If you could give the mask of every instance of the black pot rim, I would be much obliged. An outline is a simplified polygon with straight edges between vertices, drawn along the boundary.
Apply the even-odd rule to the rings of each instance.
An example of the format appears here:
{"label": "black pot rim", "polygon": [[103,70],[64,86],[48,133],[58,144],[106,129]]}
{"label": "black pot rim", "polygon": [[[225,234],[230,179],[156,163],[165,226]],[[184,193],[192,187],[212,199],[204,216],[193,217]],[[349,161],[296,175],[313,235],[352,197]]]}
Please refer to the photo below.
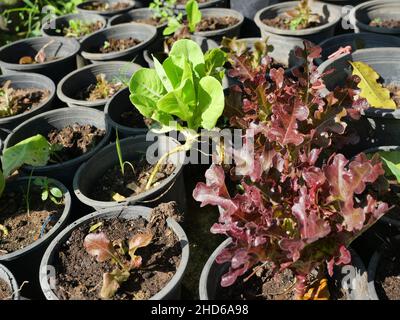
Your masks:
{"label": "black pot rim", "polygon": [[[149,12],[149,13],[153,11],[153,9],[147,7],[145,8],[138,8],[134,9],[122,14],[111,17],[108,22],[108,27],[119,25],[120,24],[113,24],[114,21],[119,18],[123,16],[129,16],[137,12]],[[155,26],[157,30],[165,28],[168,24],[168,23],[166,20],[165,22],[157,26]],[[133,20],[125,23],[134,23],[135,21]]]}
{"label": "black pot rim", "polygon": [[[13,252],[0,256],[0,263],[3,261],[12,261],[21,257],[26,254],[30,251],[40,247],[44,245],[46,241],[50,238],[62,228],[66,223],[71,211],[71,207],[72,203],[71,195],[68,189],[60,182],[52,178],[48,178],[49,182],[55,185],[62,191],[64,198],[64,209],[62,214],[57,222],[43,237],[39,239],[27,246],[23,248]],[[13,185],[29,181],[30,177],[20,177],[8,184]],[[46,178],[41,176],[32,176],[31,179],[40,178]]]}
{"label": "black pot rim", "polygon": [[106,0],[89,0],[81,3],[77,5],[77,8],[80,12],[85,13],[93,13],[101,15],[112,15],[124,12],[128,10],[130,10],[135,7],[136,3],[134,0],[121,0],[121,2],[129,3],[130,5],[126,8],[122,9],[105,11],[93,10],[84,9],[83,6],[88,4],[92,2],[110,2]]}
{"label": "black pot rim", "polygon": [[[139,194],[130,197],[118,202],[116,201],[101,201],[93,199],[86,195],[80,191],[79,180],[82,173],[86,171],[86,167],[89,165],[87,161],[81,165],[77,171],[74,176],[73,182],[73,186],[74,192],[77,198],[83,203],[89,206],[97,208],[107,208],[114,207],[120,205],[128,205],[136,203],[140,204],[142,199],[146,199],[150,196],[155,193],[159,190],[165,189],[169,184],[174,183],[174,181],[179,175],[182,172],[184,163],[180,160],[174,171],[168,177],[161,181],[159,185]],[[125,138],[120,140],[121,144],[128,141],[133,145],[137,141],[141,142],[147,136],[142,134]],[[117,148],[115,143],[111,143],[98,152],[97,156],[101,156],[104,152],[105,155],[108,151],[108,150]],[[177,144],[181,144],[176,140],[167,136],[159,136],[158,139],[166,139]],[[182,151],[183,155],[185,155]]]}
{"label": "black pot rim", "polygon": [[19,289],[18,284],[15,277],[14,276],[8,268],[1,264],[0,265],[0,271],[1,271],[6,275],[7,279],[1,278],[9,284],[13,294],[13,300],[20,300],[20,293]]}
{"label": "black pot rim", "polygon": [[54,64],[63,62],[68,59],[74,56],[79,52],[80,48],[80,44],[75,38],[71,38],[51,36],[52,37],[37,37],[24,39],[13,42],[0,48],[0,52],[5,49],[9,49],[18,44],[26,42],[35,42],[39,40],[46,39],[58,41],[62,43],[66,43],[70,42],[73,49],[68,55],[59,59],[38,64],[31,64],[23,65],[15,63],[11,63],[3,60],[1,60],[1,64],[2,64],[8,69],[15,69],[16,66],[18,66],[18,69],[23,71],[34,70],[39,68],[43,66],[48,66]]}
{"label": "black pot rim", "polygon": [[7,80],[9,78],[19,77],[23,80],[29,78],[39,78],[41,83],[45,83],[47,85],[50,92],[48,99],[47,99],[39,104],[34,108],[26,112],[18,114],[13,116],[5,117],[0,118],[0,126],[5,122],[13,121],[17,121],[22,118],[24,118],[30,114],[34,112],[48,104],[52,102],[56,94],[56,87],[54,83],[51,79],[46,76],[40,74],[34,73],[28,73],[18,72],[18,73],[7,75],[0,75],[0,83]]}
{"label": "black pot rim", "polygon": [[287,1],[285,2],[279,3],[272,5],[266,7],[260,10],[255,14],[254,21],[259,28],[273,34],[283,36],[305,36],[318,33],[325,30],[330,28],[337,24],[342,18],[341,13],[341,6],[336,5],[328,3],[319,2],[319,1],[314,2],[314,5],[322,6],[326,5],[331,11],[336,12],[336,17],[332,21],[319,26],[302,30],[286,30],[273,27],[267,25],[263,23],[261,19],[261,15],[265,12],[272,9],[289,7],[290,8],[295,6],[297,2],[291,1]]}
{"label": "black pot rim", "polygon": [[128,28],[132,29],[132,31],[139,29],[147,29],[149,35],[148,39],[145,40],[134,46],[121,51],[116,52],[104,53],[95,53],[89,52],[82,50],[81,54],[84,58],[89,60],[104,61],[108,61],[112,59],[117,59],[127,54],[127,53],[134,52],[143,48],[156,38],[157,34],[157,28],[148,24],[131,22],[120,24],[113,26],[108,27],[105,29],[99,30],[81,39],[82,47],[86,42],[90,42],[91,38],[105,32],[109,30]]}
{"label": "black pot rim", "polygon": [[[107,23],[106,19],[102,16],[94,13],[81,13],[77,12],[79,13],[73,13],[56,17],[47,22],[42,25],[41,32],[43,36],[47,36],[47,37],[52,36],[54,35],[49,35],[46,31],[48,25],[53,23],[56,25],[58,20],[65,19],[68,21],[72,20],[77,18],[83,21],[85,21],[85,16],[87,17],[88,15],[92,16],[102,23],[102,28],[99,30],[103,30],[107,27]],[[75,40],[79,41],[85,37],[79,37],[75,38],[71,37],[73,39],[77,39]],[[61,37],[63,37],[62,34]]]}
{"label": "black pot rim", "polygon": [[[223,3],[225,1],[223,0],[208,0],[207,2],[199,3],[198,4],[199,9],[205,9],[213,6],[219,3]],[[176,7],[176,9],[181,10],[185,10],[186,8],[186,4],[177,4]]]}
{"label": "black pot rim", "polygon": [[370,6],[379,5],[385,6],[387,4],[398,4],[400,9],[400,3],[396,0],[374,0],[372,1],[368,1],[360,4],[356,6],[351,10],[349,15],[351,23],[356,26],[363,30],[379,34],[387,34],[387,35],[400,33],[400,28],[394,28],[376,27],[370,26],[362,22],[357,20],[356,16],[358,11],[369,8]]}
{"label": "black pot rim", "polygon": [[[55,237],[46,250],[40,264],[40,270],[46,270],[50,256],[62,243],[70,234],[76,228],[86,224],[91,220],[101,217],[108,213],[114,212],[119,210],[121,213],[125,212],[132,215],[132,219],[142,217],[148,219],[152,209],[141,206],[131,206],[127,207],[119,206],[96,211],[85,216],[79,219],[68,226]],[[184,275],[189,258],[189,241],[184,231],[178,222],[171,218],[167,218],[167,225],[171,228],[178,237],[181,245],[181,260],[175,274],[162,290],[150,298],[150,300],[160,300],[176,286]],[[46,272],[44,275],[40,275],[40,284],[44,294],[48,300],[58,300],[58,298],[51,289],[48,283],[48,276]]]}
{"label": "black pot rim", "polygon": [[[43,166],[42,167],[24,166],[28,171],[34,170],[34,171],[39,172],[42,170],[47,170],[51,168],[53,170],[60,169],[58,170],[63,170],[65,166],[69,166],[86,160],[90,158],[102,148],[102,146],[100,143],[88,152],[80,156],[70,160],[60,163]],[[13,130],[7,137],[4,143],[4,149],[8,147],[10,138],[12,137],[13,132],[15,132],[26,125],[28,123],[35,121],[39,118],[43,117],[43,115],[56,114],[64,111],[65,110],[71,110],[67,107],[49,111],[35,116],[28,120],[22,123]],[[83,107],[77,107],[73,110],[79,110],[87,112],[92,112],[94,117],[96,116],[99,117],[99,116],[104,118],[104,114],[102,111],[91,108]],[[108,141],[111,135],[111,131],[108,126],[104,119],[106,131],[105,135],[102,139],[102,141]],[[79,119],[76,120],[79,122]]]}
{"label": "black pot rim", "polygon": [[219,12],[223,13],[224,11],[226,16],[230,16],[238,18],[239,20],[236,24],[225,28],[219,29],[218,30],[194,32],[194,35],[199,36],[205,37],[209,37],[223,34],[227,32],[228,31],[235,29],[239,27],[243,24],[244,20],[244,16],[238,11],[232,9],[224,8],[205,8],[207,9],[202,9],[200,10],[203,16],[207,15],[209,16],[213,16],[213,12],[219,11]]}
{"label": "black pot rim", "polygon": [[110,98],[98,100],[92,102],[88,101],[75,99],[70,97],[65,94],[62,89],[64,85],[69,79],[70,77],[87,70],[103,64],[114,64],[119,67],[123,68],[121,67],[128,65],[132,65],[138,69],[143,67],[132,62],[122,61],[106,61],[104,62],[100,62],[95,64],[91,64],[82,68],[76,70],[68,74],[62,79],[60,81],[57,86],[57,95],[60,100],[68,104],[79,106],[83,106],[87,108],[92,108],[104,105],[108,102]]}

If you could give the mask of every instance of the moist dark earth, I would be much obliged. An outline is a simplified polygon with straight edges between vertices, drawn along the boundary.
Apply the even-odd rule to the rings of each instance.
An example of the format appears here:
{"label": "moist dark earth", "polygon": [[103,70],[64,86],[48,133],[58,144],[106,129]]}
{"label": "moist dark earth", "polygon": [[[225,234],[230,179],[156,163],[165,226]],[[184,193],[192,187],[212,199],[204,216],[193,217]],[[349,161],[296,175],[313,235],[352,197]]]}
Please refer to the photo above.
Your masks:
{"label": "moist dark earth", "polygon": [[163,24],[165,22],[159,18],[151,17],[149,18],[137,19],[133,22],[148,24],[149,25],[156,26],[156,27]]}
{"label": "moist dark earth", "polygon": [[123,112],[120,117],[119,122],[121,125],[132,128],[147,128],[147,127],[144,120],[142,115],[135,110],[131,111]]}
{"label": "moist dark earth", "polygon": [[99,50],[100,52],[105,54],[108,53],[122,51],[128,49],[137,45],[141,43],[142,41],[138,39],[130,37],[131,38],[123,39],[109,39],[107,44],[103,45]]}
{"label": "moist dark earth", "polygon": [[[8,236],[0,231],[0,256],[9,253],[19,250],[33,243],[50,230],[59,219],[63,212],[64,208],[64,204],[58,205],[49,200],[42,201],[41,196],[41,190],[36,187],[31,185],[30,198],[30,210],[28,214],[24,198],[26,193],[19,190],[13,191],[6,191],[0,199],[0,224],[7,228]],[[43,232],[41,227],[44,227]]]}
{"label": "moist dark earth", "polygon": [[103,27],[103,23],[101,21],[97,21],[92,23],[85,23],[84,21],[80,21],[81,26],[80,30],[76,30],[73,28],[69,27],[65,27],[63,28],[63,32],[64,36],[71,37],[79,37],[79,38],[94,32],[101,29]]}
{"label": "moist dark earth", "polygon": [[96,128],[95,126],[87,125],[81,125],[76,123],[70,126],[67,126],[60,130],[56,129],[51,130],[48,134],[48,140],[56,151],[52,153],[49,163],[61,163],[78,157],[92,150],[102,139],[105,135],[105,130]]}
{"label": "moist dark earth", "polygon": [[109,3],[101,2],[97,2],[95,1],[85,6],[84,7],[85,10],[100,11],[106,12],[109,11],[123,10],[129,6],[129,3],[127,2],[123,2],[123,1],[110,4]]}
{"label": "moist dark earth", "polygon": [[202,19],[197,26],[196,29],[197,32],[210,31],[218,30],[226,28],[232,26],[236,25],[239,21],[237,18],[230,16],[225,16],[221,17],[203,17]]}
{"label": "moist dark earth", "polygon": [[375,278],[375,288],[378,296],[380,300],[400,300],[400,257],[398,247],[398,243],[397,243],[382,252],[381,259],[378,266]]}
{"label": "moist dark earth", "polygon": [[[288,30],[290,29],[290,25],[291,19],[289,18],[285,15],[280,15],[276,17],[271,19],[263,19],[262,22],[267,25],[273,27],[284,30]],[[324,23],[315,22],[311,22],[309,23],[299,24],[296,30],[301,30],[316,27],[321,25]]]}
{"label": "moist dark earth", "polygon": [[[124,165],[124,174],[122,174],[121,169],[119,165],[109,169],[105,172],[99,180],[95,183],[94,188],[91,193],[91,198],[100,201],[115,201],[112,196],[116,193],[126,198],[139,194],[145,191],[145,188],[148,181],[149,177],[153,170],[154,166],[147,163],[146,159],[143,159],[136,163],[131,163],[134,168],[134,171],[130,165]],[[173,173],[176,166],[171,163],[165,163],[160,166],[160,168],[153,181],[152,187],[157,186],[158,183],[165,179]]]}
{"label": "moist dark earth", "polygon": [[166,224],[166,218],[177,216],[175,203],[164,203],[153,210],[151,223],[142,218],[131,220],[126,220],[121,218],[94,220],[88,225],[74,230],[69,238],[62,246],[57,255],[57,260],[55,265],[57,272],[57,296],[61,299],[67,299],[78,300],[82,299],[95,300],[99,299],[99,294],[102,284],[102,277],[103,273],[112,271],[116,266],[110,260],[100,263],[87,253],[83,245],[84,239],[89,232],[90,226],[100,222],[103,224],[94,232],[104,232],[110,241],[116,241],[121,240],[126,241],[136,234],[150,229],[154,237],[148,246],[138,249],[135,254],[142,257],[142,266],[138,269],[132,270],[129,280],[120,286],[113,300],[143,300],[148,299],[160,291],[173,277],[181,261],[181,248],[180,243],[174,232]]}
{"label": "moist dark earth", "polygon": [[376,20],[372,20],[369,24],[370,26],[375,27],[387,28],[391,29],[400,28],[400,20],[390,19],[384,19],[386,20],[378,19],[374,19]]}

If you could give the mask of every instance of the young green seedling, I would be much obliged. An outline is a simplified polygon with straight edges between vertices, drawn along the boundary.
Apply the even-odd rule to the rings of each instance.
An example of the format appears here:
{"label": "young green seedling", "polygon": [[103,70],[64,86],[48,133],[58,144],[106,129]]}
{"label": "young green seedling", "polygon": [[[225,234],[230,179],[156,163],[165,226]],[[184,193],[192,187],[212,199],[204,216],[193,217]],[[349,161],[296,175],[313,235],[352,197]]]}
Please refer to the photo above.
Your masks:
{"label": "young green seedling", "polygon": [[123,158],[121,149],[119,136],[118,131],[117,129],[116,131],[116,149],[119,161],[120,168],[122,175],[125,175],[125,166],[127,165],[131,167],[134,173],[134,170],[135,172],[133,165],[128,161],[124,161]]}
{"label": "young green seedling", "polygon": [[41,197],[42,201],[47,201],[49,198],[54,204],[58,205],[62,203],[63,195],[62,191],[57,187],[51,184],[46,176],[43,178],[36,178],[33,182],[34,185],[38,186],[41,190]]}
{"label": "young green seedling", "polygon": [[201,129],[212,130],[215,126],[218,119],[222,114],[224,107],[224,95],[221,83],[224,72],[223,66],[226,60],[226,53],[219,48],[213,49],[204,54],[198,44],[191,40],[184,39],[175,42],[168,57],[162,64],[154,57],[155,69],[144,68],[137,71],[132,77],[130,83],[130,99],[133,104],[144,117],[153,119],[159,125],[158,132],[167,132],[173,130],[180,131],[186,138],[185,144],[179,146],[162,155],[153,169],[146,186],[146,190],[151,188],[154,178],[162,164],[171,154],[188,151],[201,135],[198,131]]}
{"label": "young green seedling", "polygon": [[[199,9],[198,4],[196,0],[189,0],[186,4],[185,8],[187,17],[187,25],[190,33],[195,33],[197,24],[201,21],[202,15]],[[182,20],[183,16],[181,13],[176,16],[173,16],[168,19],[168,26],[163,30],[163,35],[170,35],[184,28]]]}
{"label": "young green seedling", "polygon": [[292,16],[292,18],[289,22],[290,28],[292,30],[297,30],[299,26],[303,25],[306,26],[313,22],[319,23],[320,22],[320,18],[318,14],[313,14],[311,8],[310,8],[308,0],[301,0],[296,9],[288,13]]}
{"label": "young green seedling", "polygon": [[161,22],[167,21],[170,17],[174,17],[175,16],[174,9],[176,2],[176,0],[154,0],[154,1],[150,3],[149,8],[152,9],[153,13],[153,17],[157,19],[160,19]]}

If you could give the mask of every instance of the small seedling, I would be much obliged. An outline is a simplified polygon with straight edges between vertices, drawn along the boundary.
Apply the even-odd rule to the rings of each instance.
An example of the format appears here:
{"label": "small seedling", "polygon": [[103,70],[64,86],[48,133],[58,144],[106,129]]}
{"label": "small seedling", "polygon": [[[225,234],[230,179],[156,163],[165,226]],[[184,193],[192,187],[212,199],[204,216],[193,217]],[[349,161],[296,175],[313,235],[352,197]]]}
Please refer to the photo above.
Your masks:
{"label": "small seedling", "polygon": [[104,41],[103,48],[104,49],[108,49],[110,46],[110,42],[108,41]]}
{"label": "small seedling", "polygon": [[154,12],[153,17],[156,19],[160,19],[161,22],[167,21],[170,18],[175,16],[174,9],[176,2],[176,0],[154,0],[154,1],[150,3],[149,8]]}
{"label": "small seedling", "polygon": [[[201,21],[202,15],[199,9],[198,4],[196,0],[189,0],[186,4],[185,8],[187,17],[187,28],[190,33],[194,33],[199,22]],[[186,30],[182,20],[183,16],[181,13],[176,16],[173,16],[168,19],[168,25],[163,32],[164,35],[170,35],[175,33],[179,31]]]}
{"label": "small seedling", "polygon": [[297,7],[292,11],[288,12],[288,13],[291,17],[291,18],[288,22],[291,30],[296,30],[301,26],[307,26],[311,23],[315,22],[316,23],[320,23],[320,16],[317,14],[312,13],[312,11],[309,5],[309,1],[307,0],[301,0]]}
{"label": "small seedling", "polygon": [[[94,233],[89,233],[85,238],[83,244],[88,254],[96,258],[97,262],[104,262],[111,260],[115,265],[114,269],[110,272],[103,273],[103,278],[102,287],[100,293],[100,298],[105,299],[109,299],[114,296],[122,284],[128,280],[134,270],[139,269],[142,265],[142,257],[137,255],[136,254],[137,249],[145,247],[151,243],[153,236],[149,229],[141,233],[138,233],[128,240],[122,239],[111,242],[104,232]],[[96,227],[100,228],[101,226]]]}
{"label": "small seedling", "polygon": [[119,161],[120,168],[122,175],[125,175],[125,166],[127,165],[131,167],[133,172],[135,172],[134,166],[128,161],[124,161],[123,158],[121,149],[119,136],[118,131],[117,129],[116,132],[116,149]]}
{"label": "small seedling", "polygon": [[54,203],[57,205],[61,204],[63,199],[63,194],[61,190],[58,187],[54,186],[50,183],[49,182],[48,178],[44,177],[46,178],[36,178],[33,182],[34,185],[38,186],[41,190],[41,197],[42,201],[46,201],[49,199]]}

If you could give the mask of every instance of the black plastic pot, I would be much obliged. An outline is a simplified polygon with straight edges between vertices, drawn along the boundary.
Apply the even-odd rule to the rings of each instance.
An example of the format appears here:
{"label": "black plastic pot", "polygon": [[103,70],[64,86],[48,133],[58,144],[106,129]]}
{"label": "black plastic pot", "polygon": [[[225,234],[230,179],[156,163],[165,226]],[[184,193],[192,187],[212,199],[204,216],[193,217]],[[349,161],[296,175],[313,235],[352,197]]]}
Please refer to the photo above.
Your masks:
{"label": "black plastic pot", "polygon": [[57,95],[60,100],[66,103],[71,107],[75,107],[79,106],[83,107],[94,108],[99,110],[103,110],[106,104],[111,98],[92,101],[80,100],[76,97],[78,93],[88,87],[89,85],[97,83],[96,76],[103,73],[106,77],[107,81],[120,80],[129,82],[129,80],[134,72],[135,72],[142,67],[134,63],[119,61],[111,61],[113,62],[108,62],[91,65],[84,67],[73,72],[64,77],[57,86]]}
{"label": "black plastic pot", "polygon": [[386,19],[399,19],[400,15],[400,2],[397,0],[375,0],[362,3],[355,7],[350,13],[350,20],[354,28],[356,33],[363,32],[369,32],[381,34],[385,34],[397,36],[400,36],[400,28],[392,29],[377,27],[369,26],[369,23],[373,20],[377,18]]}
{"label": "black plastic pot", "polygon": [[[103,24],[103,30],[107,25],[106,19],[99,15],[95,14],[79,13],[74,14],[70,14],[62,16],[57,17],[43,24],[41,31],[44,36],[63,36],[62,31],[64,28],[69,27],[69,20],[79,20],[83,21],[87,23],[93,23],[99,21]],[[78,37],[77,40],[80,40],[84,37]]]}
{"label": "black plastic pot", "polygon": [[[126,112],[132,111],[138,113],[137,109],[133,106],[129,98],[130,94],[129,88],[125,88],[116,94],[107,104],[104,111],[106,120],[110,127],[117,131],[118,131],[119,138],[123,138],[131,136],[142,135],[147,133],[148,129],[143,120],[138,123],[133,127],[129,127],[121,124],[121,115]],[[142,119],[141,115],[137,117]]]}
{"label": "black plastic pot", "polygon": [[[81,44],[82,51],[81,53],[83,57],[93,63],[117,60],[122,61],[134,61],[140,64],[142,58],[143,50],[150,45],[157,35],[157,30],[154,26],[136,23],[127,23],[114,26],[96,32],[84,38]],[[142,41],[137,45],[122,51],[107,53],[100,53],[99,49],[104,45],[105,41],[110,41],[110,39],[126,39],[132,37]]]}
{"label": "black plastic pot", "polygon": [[[368,64],[380,75],[385,83],[399,82],[400,66],[400,48],[375,48],[369,49],[358,50],[351,54],[342,56],[334,60],[329,60],[320,65],[318,69],[321,73],[332,68],[336,71],[324,77],[324,81],[329,90],[333,90],[335,87],[344,85],[346,80],[351,73],[351,67],[348,61],[360,61]],[[373,147],[397,145],[400,140],[400,109],[392,111],[387,109],[369,108],[363,112],[363,115],[359,121],[353,121],[348,125],[357,131],[360,137],[360,141],[356,146],[351,146],[352,155]]]}
{"label": "black plastic pot", "polygon": [[[108,19],[116,15],[124,13],[131,10],[135,7],[135,1],[131,0],[95,0],[91,1],[86,1],[78,5],[77,4],[77,8],[78,12],[90,14],[97,14],[102,16]],[[121,2],[127,3],[129,4],[126,8],[118,10],[103,11],[99,11],[86,9],[85,8],[86,5],[90,5],[91,3],[95,3],[97,2],[107,3],[111,4]]]}
{"label": "black plastic pot", "polygon": [[[38,276],[40,261],[49,243],[62,229],[66,224],[70,214],[71,204],[71,196],[67,188],[57,180],[49,179],[49,183],[59,188],[62,192],[64,196],[64,210],[61,216],[55,225],[42,237],[33,243],[21,249],[11,253],[3,255],[0,255],[0,263],[12,270],[20,286],[25,280],[30,282],[24,285],[21,292],[23,296],[32,299],[41,298],[41,293]],[[21,177],[7,183],[6,190],[13,190],[22,188],[26,189],[29,181],[29,177]],[[34,180],[36,177],[32,177]]]}
{"label": "black plastic pot", "polygon": [[[32,38],[20,40],[0,48],[0,66],[3,74],[12,74],[18,72],[30,72],[42,74],[48,77],[57,83],[67,74],[73,71],[77,68],[76,57],[80,49],[80,45],[78,40],[61,37],[39,37],[35,38]],[[52,42],[45,50],[45,56],[58,58],[56,60],[38,64],[19,64],[19,59],[24,56],[29,56],[34,57],[42,47],[50,42]]]}
{"label": "black plastic pot", "polygon": [[239,12],[231,9],[219,8],[210,8],[206,9],[202,9],[201,12],[203,17],[220,17],[231,16],[236,18],[239,20],[237,24],[229,27],[217,30],[209,31],[195,32],[194,35],[209,38],[214,40],[217,42],[221,41],[224,36],[231,38],[240,36],[240,32],[241,26],[244,20],[243,15]]}
{"label": "black plastic pot", "polygon": [[[149,8],[138,8],[140,9],[135,9],[123,14],[116,16],[115,16],[108,21],[108,26],[113,26],[126,23],[136,22],[136,20],[140,19],[144,19],[151,18],[153,15],[153,10]],[[164,29],[167,25],[167,21],[156,27],[158,36],[162,36],[163,31]]]}
{"label": "black plastic pot", "polygon": [[[186,199],[184,183],[182,172],[185,156],[183,152],[170,155],[170,160],[176,167],[174,171],[171,175],[149,190],[126,199],[120,202],[112,201],[108,202],[100,201],[90,198],[90,193],[94,186],[104,174],[109,169],[119,164],[119,162],[115,144],[110,144],[81,166],[76,173],[74,177],[73,186],[75,194],[81,202],[97,210],[121,205],[142,204],[147,206],[154,207],[161,203],[171,201],[176,201],[181,211],[185,212],[186,203]],[[121,150],[123,160],[133,162],[138,161],[148,152],[159,150],[159,154],[164,154],[179,145],[179,142],[167,136],[146,135],[141,135],[120,140]],[[151,155],[152,160],[155,160],[152,154]]]}
{"label": "black plastic pot", "polygon": [[[384,251],[388,249],[388,244],[384,243],[373,255],[370,260],[368,267],[369,293],[371,297],[372,300],[380,300],[376,290],[375,283],[375,281],[376,273],[380,264],[382,255]],[[400,242],[400,236],[398,235],[389,240],[389,245],[394,246],[397,251],[399,250]]]}
{"label": "black plastic pot", "polygon": [[261,36],[265,38],[272,35],[285,37],[285,41],[297,41],[297,38],[302,38],[310,41],[314,43],[318,43],[334,35],[336,25],[338,24],[341,19],[341,7],[320,2],[314,1],[310,4],[312,11],[321,15],[324,19],[324,24],[317,27],[300,30],[285,30],[269,26],[263,23],[263,19],[271,19],[292,9],[297,5],[299,1],[290,1],[272,5],[260,10],[256,14],[254,20],[261,31]]}
{"label": "black plastic pot", "polygon": [[42,75],[31,73],[18,73],[20,74],[8,75],[0,76],[0,86],[8,80],[11,80],[12,87],[17,88],[35,88],[49,90],[50,94],[48,99],[29,111],[18,115],[8,117],[0,118],[0,138],[5,139],[8,133],[5,132],[12,130],[16,127],[21,123],[36,115],[49,110],[52,106],[53,100],[55,96],[55,92],[56,90],[54,82],[50,79]]}
{"label": "black plastic pot", "polygon": [[20,296],[19,289],[17,282],[14,276],[9,269],[4,266],[1,263],[0,266],[0,279],[1,279],[9,285],[12,293],[13,293],[12,300],[20,300]]}
{"label": "black plastic pot", "polygon": [[[58,300],[51,287],[50,283],[55,283],[55,273],[48,275],[47,269],[54,270],[53,266],[56,252],[60,247],[70,236],[73,230],[85,225],[89,224],[91,220],[101,219],[111,219],[116,217],[130,220],[142,217],[146,219],[150,219],[151,210],[150,208],[139,206],[131,206],[129,207],[116,207],[103,210],[87,215],[76,221],[60,233],[51,243],[45,253],[41,262],[41,267],[40,282],[43,293],[48,300]],[[170,217],[167,221],[168,226],[173,230],[180,242],[182,250],[181,260],[178,269],[173,277],[162,290],[149,299],[151,300],[160,300],[179,299],[181,282],[187,266],[189,258],[189,246],[188,239],[184,231],[178,223]]]}
{"label": "black plastic pot", "polygon": [[320,1],[323,2],[336,5],[344,6],[348,5],[353,6],[355,6],[363,2],[366,2],[366,0],[324,0]]}
{"label": "black plastic pot", "polygon": [[400,38],[394,36],[386,35],[381,35],[370,33],[354,33],[350,34],[339,35],[322,41],[319,45],[322,49],[322,55],[320,63],[328,59],[328,56],[337,51],[341,47],[351,46],[353,52],[360,49],[376,48],[387,47],[400,47]]}
{"label": "black plastic pot", "polygon": [[[147,49],[143,51],[143,56],[145,61],[150,68],[154,68],[154,63],[152,55],[156,56],[156,57],[161,63],[169,56],[163,52],[163,45],[162,41],[158,42],[155,42]],[[199,45],[204,53],[209,50],[214,48],[218,48],[219,46],[214,40],[199,36],[191,35],[191,39]]]}
{"label": "black plastic pot", "polygon": [[23,140],[34,135],[39,134],[46,136],[53,129],[61,129],[65,127],[76,123],[93,125],[99,129],[105,129],[106,133],[102,140],[93,149],[81,156],[65,162],[57,164],[52,164],[41,167],[22,166],[22,170],[28,174],[34,169],[35,174],[46,176],[59,180],[68,186],[72,183],[73,176],[80,165],[91,157],[97,152],[109,141],[110,135],[110,131],[105,121],[104,113],[95,109],[87,108],[78,108],[64,108],[47,112],[37,116],[21,124],[10,133],[5,142],[4,148],[10,147]]}
{"label": "black plastic pot", "polygon": [[[350,249],[352,257],[352,263],[349,267],[353,270],[349,272],[348,265],[341,268],[335,266],[334,278],[338,280],[337,284],[341,282],[343,291],[346,293],[347,300],[370,300],[368,288],[367,272],[363,263],[355,251]],[[217,264],[215,260],[216,258],[223,249],[230,245],[232,240],[228,238],[212,253],[202,271],[199,284],[199,292],[200,300],[211,300],[222,299],[216,296],[217,291],[222,275],[228,271],[229,267],[229,263],[221,264]],[[347,286],[344,286],[342,279],[346,276],[348,277],[346,281]],[[348,283],[349,279],[351,284]]]}
{"label": "black plastic pot", "polygon": [[[200,9],[202,9],[216,7],[225,8],[227,5],[228,0],[209,0],[206,2],[198,3],[199,10]],[[186,4],[176,4],[176,9],[179,11],[185,11]]]}
{"label": "black plastic pot", "polygon": [[261,9],[267,6],[273,5],[279,2],[279,0],[245,0],[247,1],[239,0],[230,0],[230,8],[237,11],[242,13],[244,17],[244,22],[241,29],[241,37],[260,37],[260,31],[254,21],[255,14]]}

